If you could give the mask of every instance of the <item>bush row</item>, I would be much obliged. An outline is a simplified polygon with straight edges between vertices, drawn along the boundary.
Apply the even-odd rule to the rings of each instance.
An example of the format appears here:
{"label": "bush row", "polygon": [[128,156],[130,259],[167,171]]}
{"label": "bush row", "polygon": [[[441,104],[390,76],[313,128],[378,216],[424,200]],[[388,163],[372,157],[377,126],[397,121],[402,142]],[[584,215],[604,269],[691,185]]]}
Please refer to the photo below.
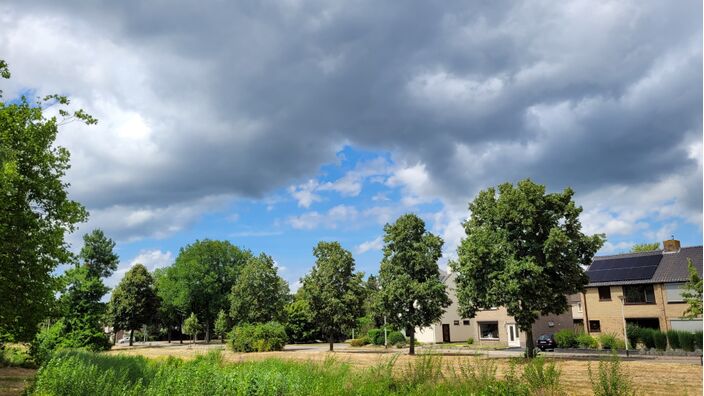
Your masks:
{"label": "bush row", "polygon": [[[654,348],[661,351],[666,350],[669,344],[670,349],[681,349],[692,352],[696,349],[702,349],[702,332],[691,332],[672,330],[665,332],[653,329],[639,327],[635,325],[629,324],[626,331],[629,344],[629,348],[634,348],[639,344],[648,349]],[[562,329],[554,334],[555,340],[559,348],[573,348],[577,347],[584,348],[621,349],[625,349],[625,341],[613,334],[607,333],[600,334],[597,338],[581,332],[570,329]]]}
{"label": "bush row", "polygon": [[615,335],[608,333],[600,334],[598,338],[585,333],[576,331],[571,329],[563,329],[555,333],[554,337],[558,347],[561,348],[586,348],[595,349],[599,347],[603,349],[625,349],[625,342]]}

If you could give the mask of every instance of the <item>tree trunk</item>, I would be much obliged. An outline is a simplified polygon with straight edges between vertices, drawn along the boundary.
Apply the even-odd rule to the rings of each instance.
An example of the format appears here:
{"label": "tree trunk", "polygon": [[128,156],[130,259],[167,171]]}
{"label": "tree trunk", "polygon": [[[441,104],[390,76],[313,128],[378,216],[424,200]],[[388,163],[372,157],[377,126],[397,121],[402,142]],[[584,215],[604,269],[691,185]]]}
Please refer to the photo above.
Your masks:
{"label": "tree trunk", "polygon": [[129,346],[133,346],[133,336],[134,330],[132,329],[131,328],[130,333]]}
{"label": "tree trunk", "polygon": [[533,338],[532,326],[530,326],[529,330],[526,331],[526,357],[529,358],[534,358],[535,356],[535,342]]}
{"label": "tree trunk", "polygon": [[329,338],[329,351],[332,352],[333,352],[333,349],[334,339],[332,335],[330,335]]}
{"label": "tree trunk", "polygon": [[182,344],[183,344],[183,339],[182,324],[182,320],[179,324],[179,343]]}
{"label": "tree trunk", "polygon": [[206,321],[206,331],[205,338],[207,343],[211,342],[210,341],[210,330],[209,321]]}
{"label": "tree trunk", "polygon": [[168,342],[170,345],[171,341],[171,330],[172,330],[170,326],[167,326],[167,336]]}
{"label": "tree trunk", "polygon": [[411,328],[410,333],[410,340],[409,355],[415,355],[415,329],[413,328]]}

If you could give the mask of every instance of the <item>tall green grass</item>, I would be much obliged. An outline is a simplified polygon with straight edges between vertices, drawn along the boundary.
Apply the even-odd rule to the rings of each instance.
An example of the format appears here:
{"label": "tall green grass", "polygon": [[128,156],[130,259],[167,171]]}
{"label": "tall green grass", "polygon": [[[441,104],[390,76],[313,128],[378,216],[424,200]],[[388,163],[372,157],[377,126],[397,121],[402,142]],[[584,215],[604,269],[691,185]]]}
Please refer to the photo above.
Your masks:
{"label": "tall green grass", "polygon": [[[39,370],[30,394],[43,395],[246,395],[436,395],[459,394],[486,395],[556,395],[564,393],[560,385],[560,372],[555,363],[539,359],[526,363],[513,362],[509,372],[501,376],[497,375],[496,363],[490,359],[467,358],[456,364],[446,366],[440,356],[428,354],[419,356],[404,366],[398,366],[396,355],[368,369],[354,370],[348,365],[329,357],[324,363],[286,361],[274,359],[255,362],[225,363],[218,352],[213,352],[190,361],[184,361],[174,358],[163,360],[151,360],[141,357],[97,354],[83,351],[63,351],[57,353]],[[518,363],[523,365],[523,375],[517,374]]]}

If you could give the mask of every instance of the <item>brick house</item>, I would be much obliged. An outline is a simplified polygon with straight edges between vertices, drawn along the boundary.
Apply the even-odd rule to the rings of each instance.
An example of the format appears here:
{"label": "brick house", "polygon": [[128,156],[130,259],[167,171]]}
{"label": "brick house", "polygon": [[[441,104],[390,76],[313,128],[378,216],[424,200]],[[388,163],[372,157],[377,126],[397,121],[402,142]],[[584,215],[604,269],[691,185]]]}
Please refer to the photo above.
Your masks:
{"label": "brick house", "polygon": [[683,285],[688,279],[688,259],[691,259],[700,276],[702,272],[702,246],[687,247],[681,248],[678,240],[668,240],[663,243],[664,249],[655,251],[595,257],[587,272],[590,281],[581,297],[584,330],[592,334],[611,333],[624,338],[624,322],[664,331],[672,329],[679,330],[702,330],[702,319],[689,320],[682,318],[687,306],[681,295]]}
{"label": "brick house", "polygon": [[[525,333],[519,330],[513,317],[509,315],[503,307],[478,312],[474,318],[462,318],[458,313],[458,304],[455,289],[456,274],[451,273],[441,273],[441,279],[446,286],[447,293],[452,302],[438,322],[428,327],[416,329],[416,339],[421,342],[431,343],[465,342],[471,337],[475,343],[502,345],[510,347],[524,347],[526,342]],[[571,311],[569,310],[561,315],[555,315],[541,316],[533,325],[533,334],[535,338],[542,334],[553,333],[563,328],[573,328],[573,320]]]}

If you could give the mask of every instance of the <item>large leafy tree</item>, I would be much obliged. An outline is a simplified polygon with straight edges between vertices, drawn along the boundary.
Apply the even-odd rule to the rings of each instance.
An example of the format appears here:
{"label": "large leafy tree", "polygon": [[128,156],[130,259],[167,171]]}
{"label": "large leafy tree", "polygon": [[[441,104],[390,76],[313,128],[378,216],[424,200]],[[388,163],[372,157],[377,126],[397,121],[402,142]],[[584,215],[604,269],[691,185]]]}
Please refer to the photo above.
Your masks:
{"label": "large leafy tree", "polygon": [[211,331],[215,318],[220,310],[229,310],[229,295],[242,267],[253,256],[250,252],[238,248],[227,241],[201,240],[182,248],[174,264],[168,269],[171,285],[177,289],[172,294],[177,296],[180,311],[195,313],[199,319],[205,331],[206,342],[210,341]]}
{"label": "large leafy tree", "polygon": [[84,244],[80,252],[79,256],[88,268],[89,274],[96,277],[109,277],[117,268],[119,263],[119,259],[118,255],[114,253],[115,242],[111,238],[106,237],[102,230],[96,229],[90,233],[83,236]]}
{"label": "large leafy tree", "polygon": [[573,191],[569,188],[559,193],[545,193],[545,187],[528,180],[522,180],[515,186],[509,183],[482,191],[469,206],[471,217],[464,225],[466,235],[458,248],[458,259],[450,264],[457,273],[457,292],[460,316],[473,318],[477,311],[503,305],[516,322],[520,330],[526,333],[526,353],[531,358],[534,354],[534,341],[531,326],[540,315],[561,314],[568,309],[567,295],[582,291],[588,280],[583,267],[590,264],[595,253],[604,243],[604,235],[588,236],[582,233],[579,218],[582,209],[573,202]]}
{"label": "large leafy tree", "polygon": [[[171,335],[172,331],[175,327],[179,327],[179,334],[182,334],[182,324],[185,319],[189,309],[187,301],[187,290],[180,288],[178,280],[173,277],[175,272],[170,267],[166,268],[159,268],[154,271],[153,275],[156,294],[159,300],[159,320],[161,324],[167,328],[167,337],[169,344],[171,341]],[[182,337],[179,337],[179,342],[183,343]]]}
{"label": "large leafy tree", "polygon": [[158,299],[155,292],[153,279],[151,275],[144,265],[140,264],[135,264],[125,275],[118,285],[113,291],[110,302],[110,311],[113,323],[115,329],[130,330],[130,346],[133,342],[133,333],[136,328],[152,323],[158,312]]}
{"label": "large leafy tree", "polygon": [[232,288],[230,295],[231,308],[230,313],[236,324],[247,323],[265,323],[271,321],[280,321],[284,316],[284,306],[288,298],[289,289],[286,281],[279,276],[273,259],[269,255],[262,254],[258,257],[253,257],[249,259],[240,271],[239,275]]}
{"label": "large leafy tree", "polygon": [[384,254],[381,264],[379,278],[380,289],[378,293],[379,308],[386,316],[389,323],[406,330],[410,337],[410,355],[415,354],[415,328],[424,327],[438,321],[451,302],[447,294],[445,286],[441,281],[437,262],[441,256],[443,242],[441,238],[425,230],[425,221],[413,214],[405,214],[398,218],[395,223],[384,225]]}
{"label": "large leafy tree", "polygon": [[[0,101],[0,201],[0,295],[2,299],[0,306],[0,339],[9,338],[24,341],[30,340],[36,332],[38,323],[46,316],[59,285],[52,276],[52,272],[59,264],[72,262],[73,257],[64,238],[66,234],[74,231],[76,224],[86,220],[88,213],[78,202],[69,199],[67,192],[68,184],[62,180],[70,165],[68,150],[55,144],[59,126],[75,119],[91,124],[97,121],[81,110],[71,114],[64,108],[70,103],[66,97],[51,95],[31,104],[25,97],[11,103]],[[47,105],[59,108],[59,117],[46,118],[42,112]],[[6,63],[0,59],[0,77],[9,79],[10,73]]]}
{"label": "large leafy tree", "polygon": [[351,253],[343,248],[338,242],[319,242],[313,250],[316,262],[310,273],[302,279],[303,295],[322,335],[326,337],[329,342],[329,350],[332,351],[335,339],[342,336],[355,327],[356,319],[363,315],[363,299],[364,295],[362,273],[355,271],[355,263]]}
{"label": "large leafy tree", "polygon": [[685,285],[682,294],[688,306],[684,314],[685,317],[692,319],[700,317],[702,314],[703,283],[700,275],[693,264],[691,259],[688,258],[688,263],[689,279]]}

